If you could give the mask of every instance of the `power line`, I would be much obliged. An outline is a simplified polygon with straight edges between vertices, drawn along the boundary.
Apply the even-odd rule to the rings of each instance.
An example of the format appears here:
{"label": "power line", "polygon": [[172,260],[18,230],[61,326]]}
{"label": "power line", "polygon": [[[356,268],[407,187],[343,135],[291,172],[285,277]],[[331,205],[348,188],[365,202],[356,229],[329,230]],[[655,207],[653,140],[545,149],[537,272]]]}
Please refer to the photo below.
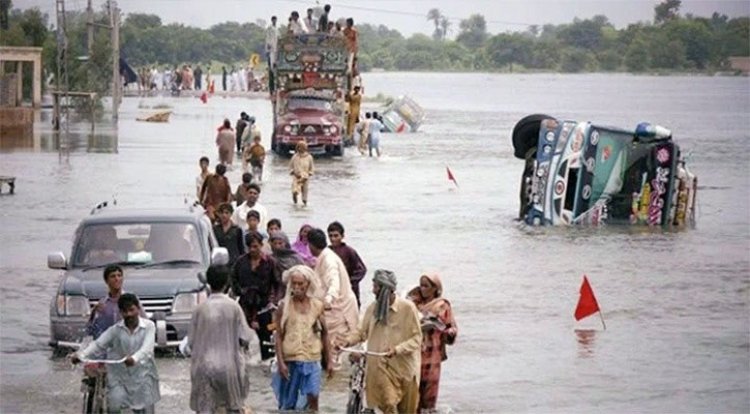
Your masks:
{"label": "power line", "polygon": [[[384,9],[359,6],[336,4],[336,8],[357,10],[396,15],[411,16],[423,18],[426,18],[426,13],[420,13],[396,10]],[[519,22],[515,22],[495,20],[485,20],[487,24],[511,25],[516,26],[533,26],[534,24]],[[281,1],[300,4],[310,5],[310,1],[306,0],[281,0]],[[466,19],[444,16],[448,21],[459,22]]]}

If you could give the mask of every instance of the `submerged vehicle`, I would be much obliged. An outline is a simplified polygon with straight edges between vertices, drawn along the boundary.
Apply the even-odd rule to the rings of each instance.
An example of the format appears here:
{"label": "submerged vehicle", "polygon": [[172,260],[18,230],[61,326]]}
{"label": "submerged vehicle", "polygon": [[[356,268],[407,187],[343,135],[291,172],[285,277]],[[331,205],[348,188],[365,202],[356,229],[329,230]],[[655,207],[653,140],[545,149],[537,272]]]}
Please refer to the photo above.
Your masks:
{"label": "submerged vehicle", "polygon": [[515,157],[526,160],[521,185],[519,218],[531,225],[588,225],[621,224],[673,227],[693,226],[695,222],[697,179],[688,169],[679,147],[672,139],[672,133],[668,129],[642,122],[633,131],[584,122],[559,120],[547,115],[535,114],[521,119],[515,126],[512,136]]}
{"label": "submerged vehicle", "polygon": [[322,33],[288,34],[279,39],[275,67],[272,74],[276,88],[271,92],[274,112],[274,123],[271,147],[277,154],[288,156],[299,141],[306,141],[311,154],[343,155],[345,144],[344,140],[345,110],[344,98],[349,91],[350,81],[347,71],[348,61],[348,52],[345,38]]}
{"label": "submerged vehicle", "polygon": [[405,132],[416,132],[423,121],[425,117],[425,112],[414,100],[407,96],[399,96],[397,99],[390,103],[382,113],[382,122],[385,128],[385,132],[394,132],[398,133]]}
{"label": "submerged vehicle", "polygon": [[204,274],[211,264],[225,264],[229,256],[225,248],[219,246],[207,217],[199,206],[182,209],[147,209],[119,210],[113,207],[103,208],[103,202],[81,221],[75,233],[70,257],[58,251],[48,255],[48,268],[65,270],[49,307],[50,327],[50,346],[65,347],[64,343],[77,343],[85,336],[85,329],[93,308],[109,292],[101,274],[108,264],[117,264],[124,270],[123,291],[136,294],[147,317],[154,320],[156,325],[156,347],[175,347],[187,334],[193,310],[207,297],[208,290]]}

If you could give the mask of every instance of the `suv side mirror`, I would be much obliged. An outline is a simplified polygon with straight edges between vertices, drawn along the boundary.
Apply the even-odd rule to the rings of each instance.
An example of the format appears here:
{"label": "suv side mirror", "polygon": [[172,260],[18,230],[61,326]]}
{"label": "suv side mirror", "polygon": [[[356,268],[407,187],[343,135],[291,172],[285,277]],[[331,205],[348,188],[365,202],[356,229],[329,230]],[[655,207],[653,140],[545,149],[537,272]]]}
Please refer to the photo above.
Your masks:
{"label": "suv side mirror", "polygon": [[211,265],[227,265],[229,262],[229,257],[228,250],[223,247],[216,247],[212,250],[211,257]]}
{"label": "suv side mirror", "polygon": [[67,265],[65,255],[61,252],[54,252],[48,254],[47,259],[48,267],[51,269],[66,269]]}

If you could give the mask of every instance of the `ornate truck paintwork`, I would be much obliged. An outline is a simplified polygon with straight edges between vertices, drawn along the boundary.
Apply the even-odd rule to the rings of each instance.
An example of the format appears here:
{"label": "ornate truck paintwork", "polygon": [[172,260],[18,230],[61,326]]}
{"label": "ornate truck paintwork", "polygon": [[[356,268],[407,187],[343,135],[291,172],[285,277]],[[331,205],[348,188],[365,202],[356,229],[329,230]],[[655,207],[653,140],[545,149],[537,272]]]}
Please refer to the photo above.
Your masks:
{"label": "ornate truck paintwork", "polygon": [[[678,146],[672,140],[671,136],[648,136],[639,128],[639,132],[601,126],[587,122],[561,121],[549,117],[538,121],[538,135],[526,127],[525,132],[534,142],[515,154],[526,153],[534,167],[530,171],[531,177],[523,176],[522,185],[530,185],[528,189],[522,189],[522,201],[521,219],[531,225],[585,225],[626,224],[671,227],[692,226],[695,222],[695,207],[697,179],[686,167]],[[519,146],[520,138],[514,136],[514,145]],[[513,133],[521,130],[520,121]]]}
{"label": "ornate truck paintwork", "polygon": [[321,33],[313,34],[287,35],[279,39],[275,70],[273,74],[275,81],[275,89],[272,93],[274,106],[274,127],[272,139],[272,149],[279,154],[287,155],[299,141],[306,141],[312,153],[327,153],[335,155],[343,155],[344,98],[349,88],[347,69],[348,52],[344,38]]}

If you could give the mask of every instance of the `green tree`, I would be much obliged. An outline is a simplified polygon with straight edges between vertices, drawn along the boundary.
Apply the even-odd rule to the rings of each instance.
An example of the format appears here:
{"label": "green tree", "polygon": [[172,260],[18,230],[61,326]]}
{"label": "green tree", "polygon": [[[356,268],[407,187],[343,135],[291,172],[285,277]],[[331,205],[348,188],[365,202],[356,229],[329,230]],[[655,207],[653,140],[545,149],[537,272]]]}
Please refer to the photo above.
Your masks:
{"label": "green tree", "polygon": [[586,50],[575,48],[565,48],[561,53],[560,69],[564,72],[575,73],[586,71],[592,71],[597,69],[597,62],[592,52]]}
{"label": "green tree", "polygon": [[598,53],[597,54],[596,58],[599,63],[600,68],[605,71],[615,71],[619,70],[622,63],[622,57],[619,52],[614,50],[609,49]]}
{"label": "green tree", "polygon": [[435,28],[433,35],[433,39],[438,40],[442,39],[442,33],[440,27],[440,20],[442,16],[440,10],[436,8],[433,8],[428,11],[427,16],[427,20],[433,21]]}
{"label": "green tree", "polygon": [[650,67],[658,69],[680,69],[684,67],[686,63],[685,54],[686,56],[686,49],[683,43],[678,39],[669,39],[665,33],[658,32],[653,34],[650,38],[648,47],[650,59]]}
{"label": "green tree", "polygon": [[515,33],[511,34],[499,34],[489,39],[486,46],[486,51],[489,61],[496,67],[509,66],[509,70],[513,73],[513,64],[529,65],[532,55],[533,43],[532,39],[520,33]]}
{"label": "green tree", "polygon": [[442,40],[446,40],[446,37],[449,31],[452,24],[446,16],[441,16],[440,21],[440,29],[442,37]]}
{"label": "green tree", "polygon": [[544,38],[546,39],[540,39],[533,44],[533,48],[531,54],[531,61],[528,63],[530,67],[538,69],[556,69],[557,66],[560,60],[560,56],[561,44],[555,39]]}
{"label": "green tree", "polygon": [[632,72],[643,72],[649,68],[649,60],[648,43],[643,36],[637,36],[629,46],[625,56],[625,64],[628,70]]}
{"label": "green tree", "polygon": [[456,39],[460,43],[469,49],[477,49],[481,47],[487,39],[488,35],[486,27],[486,19],[480,14],[473,14],[467,19],[461,21],[459,25],[460,32]]}
{"label": "green tree", "polygon": [[126,18],[123,24],[124,25],[130,26],[136,29],[144,30],[147,29],[161,27],[162,23],[161,18],[157,15],[141,13],[130,13]]}
{"label": "green tree", "polygon": [[713,41],[713,36],[711,32],[704,22],[690,19],[675,19],[664,25],[666,37],[673,41],[677,40],[684,44],[685,49],[685,58],[689,65],[699,69],[705,69],[712,58],[712,54],[714,51],[712,47]]}
{"label": "green tree", "polygon": [[664,23],[674,19],[678,17],[679,9],[681,5],[681,0],[664,0],[663,2],[654,7],[655,15],[654,20],[656,24]]}
{"label": "green tree", "polygon": [[591,50],[599,50],[603,42],[603,36],[602,29],[605,27],[611,27],[611,25],[606,17],[598,15],[592,19],[580,20],[575,18],[573,23],[565,26],[559,31],[558,36],[562,43],[577,48]]}

